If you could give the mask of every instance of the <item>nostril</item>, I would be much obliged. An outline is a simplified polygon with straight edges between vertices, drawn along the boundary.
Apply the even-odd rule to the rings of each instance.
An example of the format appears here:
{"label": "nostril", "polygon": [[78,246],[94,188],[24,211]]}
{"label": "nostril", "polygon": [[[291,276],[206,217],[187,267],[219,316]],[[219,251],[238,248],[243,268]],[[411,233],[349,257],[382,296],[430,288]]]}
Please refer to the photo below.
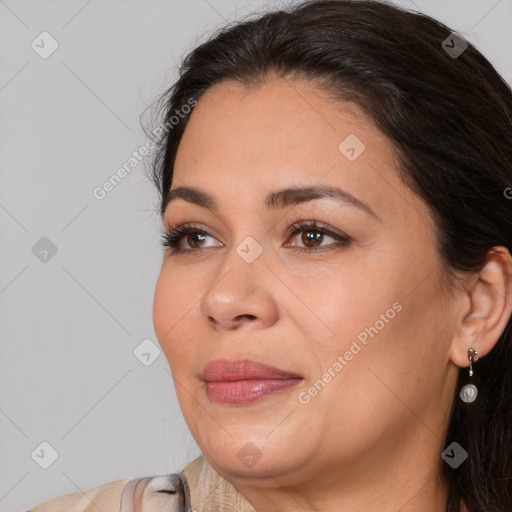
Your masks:
{"label": "nostril", "polygon": [[236,317],[235,321],[239,321],[243,319],[244,318],[251,319],[249,320],[254,320],[256,317],[253,315],[247,314],[243,314],[245,315],[240,315]]}

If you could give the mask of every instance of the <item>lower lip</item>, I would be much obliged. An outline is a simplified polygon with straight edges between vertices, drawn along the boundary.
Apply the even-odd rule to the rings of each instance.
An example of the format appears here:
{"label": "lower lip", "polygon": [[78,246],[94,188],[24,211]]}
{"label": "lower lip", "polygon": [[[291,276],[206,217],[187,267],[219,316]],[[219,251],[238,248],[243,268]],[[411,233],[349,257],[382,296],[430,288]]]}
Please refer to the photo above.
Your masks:
{"label": "lower lip", "polygon": [[206,390],[208,398],[213,402],[225,404],[243,404],[255,401],[269,395],[286,389],[296,385],[304,379],[295,377],[294,379],[262,379],[252,380],[224,381],[206,382]]}

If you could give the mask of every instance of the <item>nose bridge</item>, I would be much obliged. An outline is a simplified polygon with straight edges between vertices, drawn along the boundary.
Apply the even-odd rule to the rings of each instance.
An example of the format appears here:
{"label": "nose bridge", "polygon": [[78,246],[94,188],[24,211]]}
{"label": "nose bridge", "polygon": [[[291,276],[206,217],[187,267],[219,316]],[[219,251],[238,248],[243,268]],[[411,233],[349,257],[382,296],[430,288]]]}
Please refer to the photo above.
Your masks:
{"label": "nose bridge", "polygon": [[235,252],[246,264],[251,265],[260,258],[261,261],[261,257],[264,251],[263,241],[261,244],[253,235],[246,235],[236,246]]}
{"label": "nose bridge", "polygon": [[267,243],[270,233],[267,231],[268,227],[264,223],[260,224],[257,220],[258,211],[262,209],[256,201],[252,206],[247,204],[243,204],[238,203],[233,220],[230,224],[228,234],[229,254],[226,255],[224,263],[228,268],[235,264],[238,267],[244,268],[244,264],[247,265],[249,270],[252,270],[255,263],[259,263],[255,267],[259,267],[261,262],[266,259],[263,254],[270,249],[270,244]]}
{"label": "nose bridge", "polygon": [[255,291],[265,280],[264,273],[269,272],[266,266],[268,262],[263,245],[254,236],[250,235],[245,236],[236,242],[236,234],[233,238],[233,243],[226,252],[215,280],[216,284],[212,289],[216,287],[222,287],[222,282],[224,282],[224,286],[234,287],[233,289],[241,296]]}

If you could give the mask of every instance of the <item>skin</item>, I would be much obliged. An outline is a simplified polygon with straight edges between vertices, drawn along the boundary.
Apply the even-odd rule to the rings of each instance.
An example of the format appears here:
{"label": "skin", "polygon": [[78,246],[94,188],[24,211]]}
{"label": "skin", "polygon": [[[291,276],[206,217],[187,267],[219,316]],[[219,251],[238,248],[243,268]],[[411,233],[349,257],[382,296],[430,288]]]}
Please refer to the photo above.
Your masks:
{"label": "skin", "polygon": [[[506,326],[512,307],[512,262],[507,249],[497,247],[480,275],[461,276],[456,288],[448,286],[434,242],[434,224],[426,204],[403,184],[395,171],[394,146],[355,105],[335,102],[309,82],[276,78],[250,90],[234,82],[218,83],[196,105],[178,150],[172,187],[196,186],[214,196],[220,207],[216,213],[178,198],[165,211],[165,228],[193,222],[210,234],[203,239],[184,236],[180,247],[194,251],[179,255],[165,254],[154,297],[154,329],[172,371],[180,407],[193,436],[211,465],[243,494],[257,512],[314,510],[318,511],[419,512],[445,509],[448,492],[439,477],[449,412],[455,396],[458,371],[469,366],[466,350],[473,346],[482,358],[492,349]],[[206,363],[215,359],[251,359],[302,375],[301,384],[245,405],[215,404],[208,399],[200,375]],[[361,209],[324,198],[267,212],[261,207],[267,193],[287,186],[326,184],[342,188],[370,206],[378,219]],[[350,347],[357,335],[377,322],[397,301],[402,307],[329,383],[306,404],[298,400]],[[286,229],[298,220],[314,221],[345,233],[354,239],[342,248],[328,235],[308,245],[308,229],[287,238]],[[355,134],[367,146],[357,159],[350,162],[337,147],[350,134]],[[250,264],[235,251],[247,236],[254,237],[264,252]],[[262,457],[251,467],[245,466],[236,454],[250,441]],[[297,253],[293,247],[319,248],[317,253]]]}

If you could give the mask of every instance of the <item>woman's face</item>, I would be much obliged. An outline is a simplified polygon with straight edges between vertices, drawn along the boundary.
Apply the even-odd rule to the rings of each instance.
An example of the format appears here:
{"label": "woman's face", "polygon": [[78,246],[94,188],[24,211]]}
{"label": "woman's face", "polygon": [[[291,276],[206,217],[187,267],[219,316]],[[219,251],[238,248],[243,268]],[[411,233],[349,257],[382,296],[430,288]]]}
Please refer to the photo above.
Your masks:
{"label": "woman's face", "polygon": [[[174,198],[165,209],[165,229],[188,224],[207,233],[184,234],[178,244],[182,252],[165,254],[154,297],[154,323],[159,342],[170,364],[181,409],[196,442],[217,470],[234,478],[280,476],[280,482],[299,482],[317,473],[333,475],[345,470],[371,478],[372,471],[390,470],[399,459],[402,474],[407,474],[405,464],[419,464],[407,451],[413,444],[416,451],[435,446],[431,459],[420,463],[434,467],[439,464],[445,426],[457,376],[457,367],[450,362],[449,351],[453,336],[452,305],[443,280],[435,247],[434,226],[425,204],[397,178],[391,144],[355,105],[336,103],[305,82],[277,79],[251,91],[230,81],[218,85],[201,98],[192,114],[177,153],[172,190],[191,186],[209,197],[216,208],[198,205],[191,195]],[[206,365],[215,360],[238,361],[246,359],[274,367],[292,375],[242,374],[256,366],[240,364],[203,373]],[[292,191],[308,187],[340,189],[355,199]]]}

